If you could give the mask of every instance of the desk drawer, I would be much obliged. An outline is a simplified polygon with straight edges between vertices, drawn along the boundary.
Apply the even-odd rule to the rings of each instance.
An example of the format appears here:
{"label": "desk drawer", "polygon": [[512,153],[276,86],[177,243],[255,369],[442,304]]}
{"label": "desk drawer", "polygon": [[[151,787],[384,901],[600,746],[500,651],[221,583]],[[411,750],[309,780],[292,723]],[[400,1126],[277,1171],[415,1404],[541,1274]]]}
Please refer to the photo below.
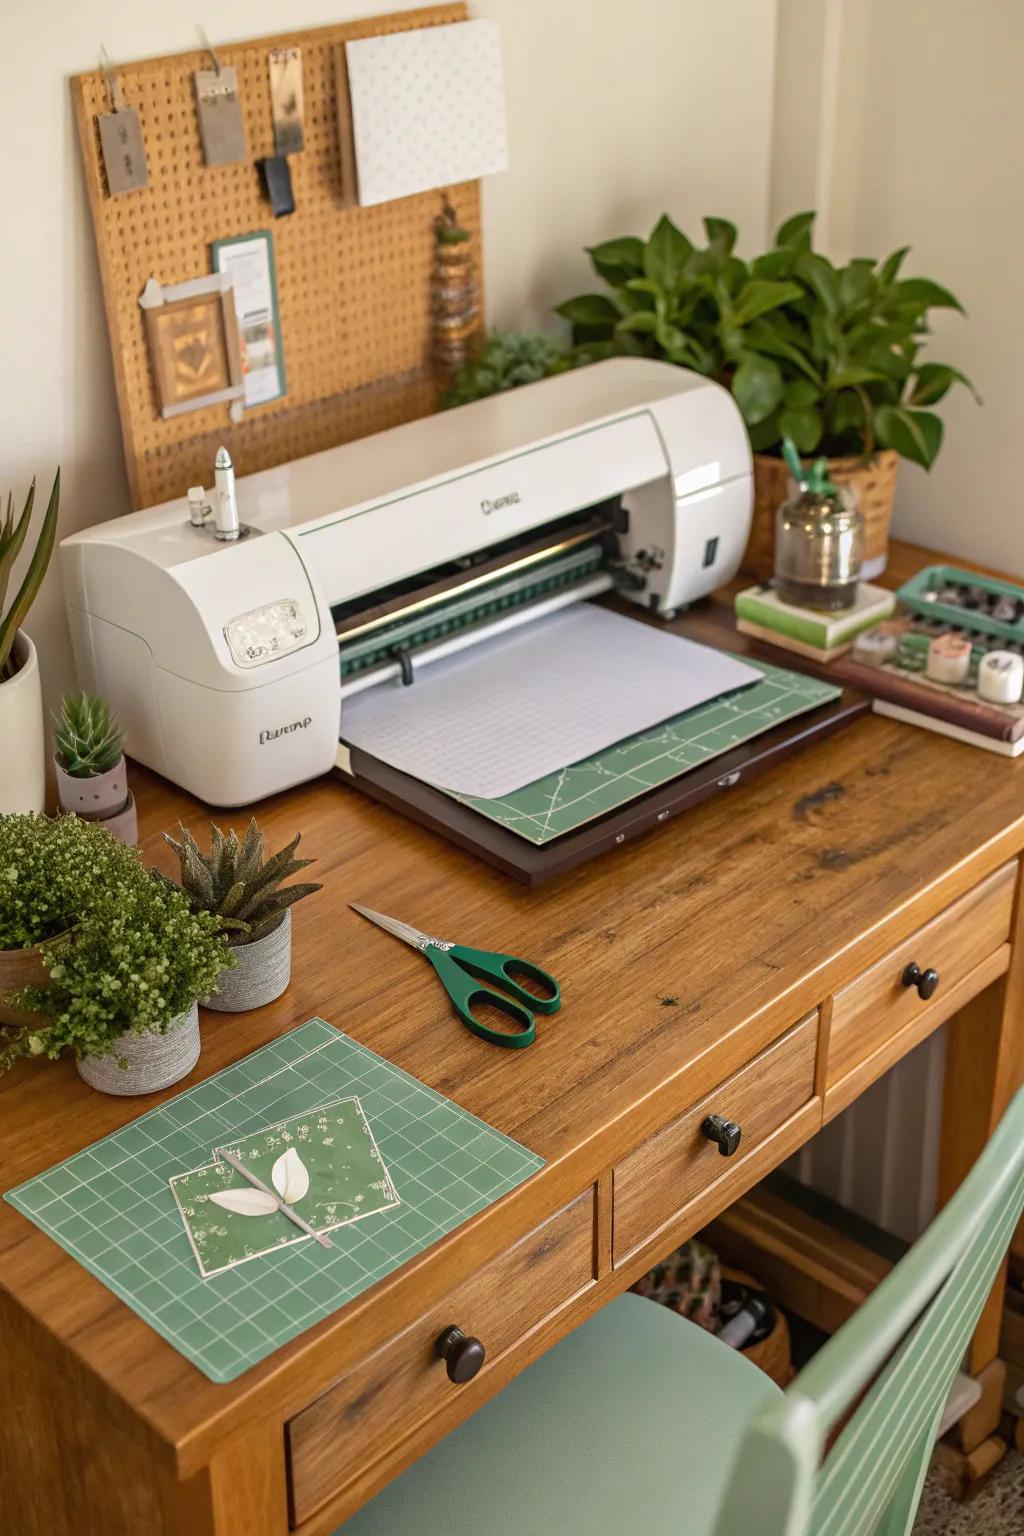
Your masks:
{"label": "desk drawer", "polygon": [[287,1426],[287,1452],[293,1523],[298,1525],[350,1480],[459,1394],[473,1393],[473,1384],[455,1385],[448,1378],[445,1365],[435,1354],[435,1343],[444,1330],[453,1325],[482,1342],[487,1354],[478,1379],[484,1378],[490,1365],[594,1280],[594,1197],[591,1189],[476,1273],[403,1332],[390,1339],[326,1393],[293,1418]]}
{"label": "desk drawer", "polygon": [[[741,1165],[759,1145],[813,1097],[818,1017],[817,1010],[683,1115],[649,1139],[614,1168],[613,1197],[613,1262],[617,1266],[681,1214],[690,1203],[718,1179]],[[709,1114],[718,1114],[740,1125],[742,1135],[738,1151],[727,1158],[702,1134],[701,1125]]]}
{"label": "desk drawer", "polygon": [[[950,1013],[946,1000],[956,991],[956,1007],[968,999],[961,988],[975,969],[1002,947],[1009,937],[1017,865],[1013,863],[997,871],[917,931],[834,996],[825,1076],[826,1114],[830,1110],[829,1094],[852,1073],[858,1074],[850,1092],[836,1096],[846,1102],[911,1046],[899,1037],[909,1033],[921,1039]],[[920,987],[903,984],[906,967],[916,965],[921,973],[934,969],[939,979],[932,986],[925,980]],[[877,1072],[867,1065],[877,1055]]]}

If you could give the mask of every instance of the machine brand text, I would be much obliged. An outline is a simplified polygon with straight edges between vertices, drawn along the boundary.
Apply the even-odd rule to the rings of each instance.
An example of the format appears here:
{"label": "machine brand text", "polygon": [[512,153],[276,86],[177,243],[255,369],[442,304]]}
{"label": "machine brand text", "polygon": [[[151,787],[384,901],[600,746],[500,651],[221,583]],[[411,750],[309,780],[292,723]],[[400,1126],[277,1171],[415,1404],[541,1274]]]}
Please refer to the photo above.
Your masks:
{"label": "machine brand text", "polygon": [[263,744],[288,734],[308,728],[312,722],[310,715],[303,718],[279,727],[261,730],[259,737],[259,744]]}
{"label": "machine brand text", "polygon": [[480,504],[481,511],[485,516],[509,506],[519,504],[521,499],[518,491],[513,491],[504,495],[491,499],[483,499]]}

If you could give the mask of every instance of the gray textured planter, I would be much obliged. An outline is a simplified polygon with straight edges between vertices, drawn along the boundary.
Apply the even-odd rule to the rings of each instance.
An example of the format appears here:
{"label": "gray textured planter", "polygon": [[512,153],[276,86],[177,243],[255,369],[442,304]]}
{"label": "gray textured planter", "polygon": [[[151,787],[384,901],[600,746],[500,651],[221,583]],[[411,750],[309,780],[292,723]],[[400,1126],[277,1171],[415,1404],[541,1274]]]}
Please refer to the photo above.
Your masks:
{"label": "gray textured planter", "polygon": [[[112,1095],[125,1096],[151,1093],[165,1088],[185,1077],[193,1068],[200,1054],[200,1040],[197,1005],[193,1004],[189,1010],[173,1021],[165,1035],[152,1032],[137,1034],[128,1033],[120,1036],[110,1055],[84,1057],[77,1061],[77,1069],[81,1077],[93,1088]],[[120,1067],[118,1057],[128,1062],[126,1067]]]}
{"label": "gray textured planter", "polygon": [[278,928],[253,943],[232,946],[232,953],[239,963],[236,968],[220,972],[217,991],[200,1000],[205,1007],[221,1011],[248,1011],[263,1006],[280,996],[289,985],[291,961],[291,913],[290,908]]}

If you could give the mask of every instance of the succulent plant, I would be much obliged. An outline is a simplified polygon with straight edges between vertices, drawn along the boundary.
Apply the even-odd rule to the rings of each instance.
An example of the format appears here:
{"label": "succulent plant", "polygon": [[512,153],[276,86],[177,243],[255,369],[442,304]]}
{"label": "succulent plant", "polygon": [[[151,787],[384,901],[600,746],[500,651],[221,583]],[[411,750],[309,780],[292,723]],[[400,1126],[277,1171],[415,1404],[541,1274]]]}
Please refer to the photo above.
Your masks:
{"label": "succulent plant", "polygon": [[211,823],[211,848],[205,855],[189,832],[181,826],[181,843],[164,833],[165,840],[180,860],[182,886],[195,909],[216,913],[232,945],[252,943],[273,931],[283,920],[287,908],[322,887],[314,882],[283,886],[285,880],[314,861],[294,857],[302,834],[297,834],[289,844],[265,861],[263,834],[253,817],[241,843],[233,830],[225,836],[216,824]]}
{"label": "succulent plant", "polygon": [[124,736],[107,702],[102,697],[84,693],[63,696],[60,715],[55,716],[55,744],[59,764],[66,773],[77,778],[90,778],[105,773],[117,765],[123,752]]}
{"label": "succulent plant", "polygon": [[22,582],[9,607],[5,609],[7,589],[14,564],[24,544],[32,514],[35,494],[35,480],[31,485],[20,517],[14,521],[12,494],[8,494],[6,510],[0,521],[0,683],[11,676],[15,670],[11,656],[15,637],[38,592],[47,568],[55,539],[60,487],[60,472],[58,468],[33,555]]}

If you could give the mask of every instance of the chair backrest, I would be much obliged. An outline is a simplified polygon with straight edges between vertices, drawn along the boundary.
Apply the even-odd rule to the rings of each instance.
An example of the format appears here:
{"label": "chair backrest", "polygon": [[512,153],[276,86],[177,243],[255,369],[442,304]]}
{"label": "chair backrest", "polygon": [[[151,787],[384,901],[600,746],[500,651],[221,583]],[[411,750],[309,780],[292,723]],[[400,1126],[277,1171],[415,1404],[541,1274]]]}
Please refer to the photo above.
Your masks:
{"label": "chair backrest", "polygon": [[[852,1317],[819,1351],[785,1394],[760,1412],[741,1440],[730,1486],[715,1528],[715,1536],[900,1536],[910,1531],[945,1401],[1024,1204],[1024,1089],[1020,1089],[968,1177],[928,1229]],[[823,1461],[827,1435],[857,1405]]]}

